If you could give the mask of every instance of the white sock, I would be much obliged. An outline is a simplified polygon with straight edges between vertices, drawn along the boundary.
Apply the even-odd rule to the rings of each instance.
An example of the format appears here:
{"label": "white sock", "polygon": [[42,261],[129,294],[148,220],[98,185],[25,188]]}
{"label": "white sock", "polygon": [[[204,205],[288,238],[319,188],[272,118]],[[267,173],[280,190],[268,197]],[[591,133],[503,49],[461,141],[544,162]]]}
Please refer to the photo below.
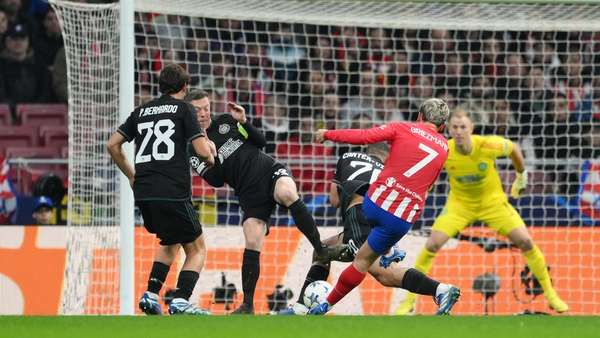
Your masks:
{"label": "white sock", "polygon": [[175,298],[171,301],[174,303],[179,303],[183,302],[188,303],[188,301],[182,298]]}
{"label": "white sock", "polygon": [[436,297],[448,291],[450,287],[450,284],[440,283],[437,288],[436,291]]}
{"label": "white sock", "polygon": [[151,292],[147,291],[146,293],[149,298],[154,300],[158,300],[158,294]]}

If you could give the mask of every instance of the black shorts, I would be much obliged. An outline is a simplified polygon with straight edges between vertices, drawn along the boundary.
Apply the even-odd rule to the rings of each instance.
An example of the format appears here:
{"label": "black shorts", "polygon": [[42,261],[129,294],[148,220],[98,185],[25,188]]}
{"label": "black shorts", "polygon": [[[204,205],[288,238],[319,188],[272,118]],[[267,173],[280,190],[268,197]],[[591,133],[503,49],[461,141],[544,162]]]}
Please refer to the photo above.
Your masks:
{"label": "black shorts", "polygon": [[274,191],[277,180],[282,177],[290,177],[293,179],[291,172],[281,163],[276,163],[271,169],[270,174],[263,175],[263,178],[254,184],[252,188],[247,189],[244,193],[238,196],[240,207],[243,213],[242,223],[249,218],[256,218],[264,221],[267,225],[267,232],[268,234],[271,216],[276,204],[274,197]]}
{"label": "black shorts", "polygon": [[138,201],[137,204],[141,212],[144,221],[144,225],[148,232],[155,234],[161,240],[160,245],[184,244],[194,242],[202,233],[202,228],[197,214],[193,207],[191,201],[178,201],[151,200],[147,201]]}
{"label": "black shorts", "polygon": [[343,231],[343,243],[348,245],[352,257],[355,257],[360,247],[363,245],[371,231],[371,227],[363,213],[362,204],[356,204],[348,209],[345,214],[345,219],[343,223],[344,228]]}

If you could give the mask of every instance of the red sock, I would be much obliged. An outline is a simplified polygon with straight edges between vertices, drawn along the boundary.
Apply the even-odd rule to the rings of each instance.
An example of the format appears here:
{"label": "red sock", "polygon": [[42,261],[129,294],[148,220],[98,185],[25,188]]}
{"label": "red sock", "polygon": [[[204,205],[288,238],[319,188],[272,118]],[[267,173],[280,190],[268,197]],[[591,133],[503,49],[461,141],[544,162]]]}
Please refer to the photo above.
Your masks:
{"label": "red sock", "polygon": [[326,300],[330,305],[334,305],[338,302],[347,294],[360,284],[364,279],[366,275],[361,273],[355,268],[353,264],[350,264],[341,274],[333,290],[328,296]]}

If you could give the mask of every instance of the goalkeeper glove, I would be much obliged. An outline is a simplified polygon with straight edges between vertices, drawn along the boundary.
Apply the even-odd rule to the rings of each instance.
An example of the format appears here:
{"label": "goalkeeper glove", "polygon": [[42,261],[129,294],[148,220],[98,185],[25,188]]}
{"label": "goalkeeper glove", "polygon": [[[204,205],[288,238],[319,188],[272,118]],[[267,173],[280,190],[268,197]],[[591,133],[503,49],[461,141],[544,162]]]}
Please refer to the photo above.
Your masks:
{"label": "goalkeeper glove", "polygon": [[514,199],[518,199],[526,189],[528,181],[528,175],[527,170],[523,170],[523,172],[519,173],[518,171],[516,174],[516,179],[512,185],[511,189],[510,194]]}

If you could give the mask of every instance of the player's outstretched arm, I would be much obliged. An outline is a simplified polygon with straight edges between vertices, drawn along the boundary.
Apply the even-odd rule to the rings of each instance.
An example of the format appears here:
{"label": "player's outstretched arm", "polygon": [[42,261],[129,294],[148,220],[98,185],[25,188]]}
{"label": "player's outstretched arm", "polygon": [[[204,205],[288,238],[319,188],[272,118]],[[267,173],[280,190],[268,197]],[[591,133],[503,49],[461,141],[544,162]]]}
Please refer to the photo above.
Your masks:
{"label": "player's outstretched arm", "polygon": [[239,122],[241,126],[240,133],[249,141],[254,145],[259,148],[263,148],[266,146],[267,142],[265,137],[260,130],[253,125],[246,117],[244,108],[232,102],[229,102],[229,106],[231,110],[232,117]]}
{"label": "player's outstretched arm", "polygon": [[213,166],[215,160],[213,155],[213,151],[209,145],[207,138],[203,137],[197,137],[191,141],[191,142],[196,153],[199,159],[209,168]]}
{"label": "player's outstretched arm", "polygon": [[510,155],[511,160],[516,171],[516,178],[511,187],[510,195],[514,198],[517,199],[523,194],[527,186],[528,180],[528,173],[526,169],[523,155],[521,150],[517,143],[513,143],[513,151]]}

